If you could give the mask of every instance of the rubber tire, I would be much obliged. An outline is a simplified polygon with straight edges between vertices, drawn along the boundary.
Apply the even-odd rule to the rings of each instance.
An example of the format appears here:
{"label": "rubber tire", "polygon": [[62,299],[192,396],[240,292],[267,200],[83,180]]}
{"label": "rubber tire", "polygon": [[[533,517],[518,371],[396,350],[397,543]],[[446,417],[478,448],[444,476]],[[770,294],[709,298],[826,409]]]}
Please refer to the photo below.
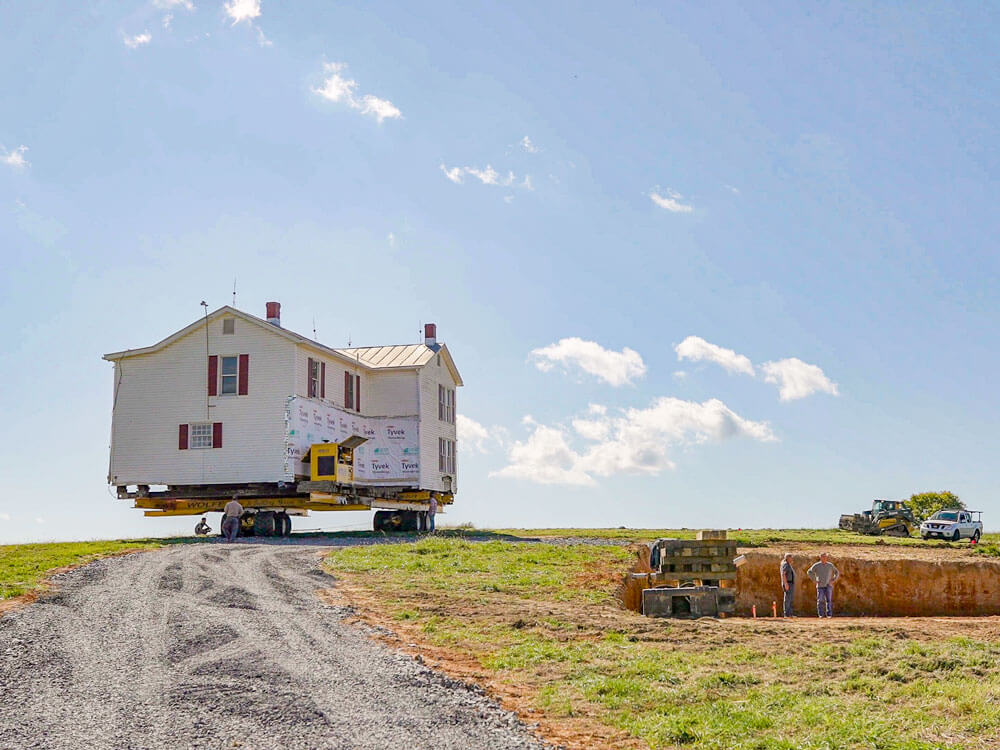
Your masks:
{"label": "rubber tire", "polygon": [[979,529],[975,529],[972,539],[977,545],[981,537],[981,533]]}
{"label": "rubber tire", "polygon": [[921,538],[926,541],[927,540],[929,539],[929,535],[925,534],[921,534]]}
{"label": "rubber tire", "polygon": [[960,540],[961,536],[959,529],[955,529],[955,530],[951,538],[952,543],[953,542],[957,542]]}
{"label": "rubber tire", "polygon": [[269,537],[276,535],[276,527],[277,529],[276,517],[273,512],[266,511],[256,513],[254,518],[253,525],[255,536]]}
{"label": "rubber tire", "polygon": [[373,519],[373,530],[376,532],[380,532],[385,531],[388,523],[388,511],[380,510],[375,512]]}
{"label": "rubber tire", "polygon": [[291,521],[290,517],[287,513],[282,512],[275,514],[275,536],[284,537],[289,537],[291,530]]}

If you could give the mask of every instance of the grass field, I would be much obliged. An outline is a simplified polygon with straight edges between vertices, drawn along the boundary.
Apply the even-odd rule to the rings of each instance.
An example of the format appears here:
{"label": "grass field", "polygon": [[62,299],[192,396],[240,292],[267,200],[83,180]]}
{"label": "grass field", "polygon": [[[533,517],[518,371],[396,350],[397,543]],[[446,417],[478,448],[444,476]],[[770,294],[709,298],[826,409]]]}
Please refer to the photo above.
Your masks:
{"label": "grass field", "polygon": [[[1000,628],[994,620],[757,620],[654,621],[620,609],[612,593],[632,555],[622,546],[556,543],[471,542],[454,536],[425,539],[413,544],[342,548],[326,558],[330,570],[342,581],[338,588],[370,619],[398,633],[401,645],[411,644],[431,662],[485,684],[530,721],[539,721],[544,735],[572,747],[676,747],[759,750],[767,748],[915,750],[998,747],[1000,740]],[[741,543],[765,543],[770,535],[789,541],[831,543],[840,532],[753,532],[735,532]],[[634,530],[564,530],[551,532],[552,537],[582,536],[635,539]],[[507,532],[536,538],[550,533],[533,530]],[[641,532],[649,536],[681,536],[681,531]]]}
{"label": "grass field", "polygon": [[164,540],[142,540],[101,541],[10,545],[0,545],[0,600],[16,597],[37,590],[50,570],[84,564],[98,558],[138,549],[151,549],[162,545]]}

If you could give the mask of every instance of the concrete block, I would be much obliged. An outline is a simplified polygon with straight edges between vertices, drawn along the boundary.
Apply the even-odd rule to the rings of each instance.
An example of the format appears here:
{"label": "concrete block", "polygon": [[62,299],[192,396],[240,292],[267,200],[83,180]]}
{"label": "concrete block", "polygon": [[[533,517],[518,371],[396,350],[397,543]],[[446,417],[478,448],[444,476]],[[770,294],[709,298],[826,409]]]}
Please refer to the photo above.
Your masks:
{"label": "concrete block", "polygon": [[669,617],[692,618],[706,616],[717,616],[719,612],[718,587],[712,586],[700,586],[698,587],[670,588],[657,588],[647,589],[642,592],[642,610],[644,615],[652,617]]}
{"label": "concrete block", "polygon": [[727,531],[724,529],[720,530],[700,530],[696,532],[696,540],[722,540],[727,539]]}

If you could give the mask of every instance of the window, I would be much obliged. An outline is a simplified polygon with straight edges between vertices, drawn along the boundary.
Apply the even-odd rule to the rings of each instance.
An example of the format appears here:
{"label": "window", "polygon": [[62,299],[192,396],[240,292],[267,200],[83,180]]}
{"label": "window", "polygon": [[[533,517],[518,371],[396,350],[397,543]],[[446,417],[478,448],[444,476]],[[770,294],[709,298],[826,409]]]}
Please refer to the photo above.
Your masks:
{"label": "window", "polygon": [[192,449],[211,449],[213,446],[213,423],[196,423],[190,425],[190,440],[189,447]]}
{"label": "window", "polygon": [[319,360],[313,359],[309,359],[309,398],[316,398],[319,394]]}
{"label": "window", "polygon": [[360,375],[353,375],[349,372],[345,371],[344,403],[346,409],[352,409],[360,412],[361,408],[361,390]]}
{"label": "window", "polygon": [[454,424],[455,422],[455,390],[447,388],[443,385],[439,385],[438,393],[439,397],[439,420]]}
{"label": "window", "polygon": [[439,471],[454,475],[455,471],[455,441],[439,438]]}
{"label": "window", "polygon": [[221,377],[221,395],[236,395],[238,382],[238,356],[223,356],[221,359],[222,370]]}
{"label": "window", "polygon": [[235,319],[231,318],[224,318],[222,322],[223,322],[223,328],[222,333],[225,335],[233,335],[235,332]]}

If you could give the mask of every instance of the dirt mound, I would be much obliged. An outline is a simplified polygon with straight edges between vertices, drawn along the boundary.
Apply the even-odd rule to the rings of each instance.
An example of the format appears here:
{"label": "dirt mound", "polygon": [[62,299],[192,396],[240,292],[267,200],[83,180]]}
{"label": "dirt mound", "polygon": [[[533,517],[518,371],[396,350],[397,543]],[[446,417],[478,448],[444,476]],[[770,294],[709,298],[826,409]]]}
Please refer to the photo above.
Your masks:
{"label": "dirt mound", "polygon": [[[860,616],[967,616],[1000,615],[1000,561],[980,559],[965,555],[941,554],[946,550],[882,549],[837,550],[830,558],[842,574],[834,589],[834,609],[836,614]],[[737,614],[749,615],[754,604],[759,614],[771,613],[772,602],[776,601],[780,613],[782,594],[778,570],[782,553],[792,551],[796,579],[795,610],[800,615],[815,614],[815,587],[805,574],[809,566],[818,559],[815,549],[807,553],[783,549],[743,549],[747,561],[738,570]]]}

